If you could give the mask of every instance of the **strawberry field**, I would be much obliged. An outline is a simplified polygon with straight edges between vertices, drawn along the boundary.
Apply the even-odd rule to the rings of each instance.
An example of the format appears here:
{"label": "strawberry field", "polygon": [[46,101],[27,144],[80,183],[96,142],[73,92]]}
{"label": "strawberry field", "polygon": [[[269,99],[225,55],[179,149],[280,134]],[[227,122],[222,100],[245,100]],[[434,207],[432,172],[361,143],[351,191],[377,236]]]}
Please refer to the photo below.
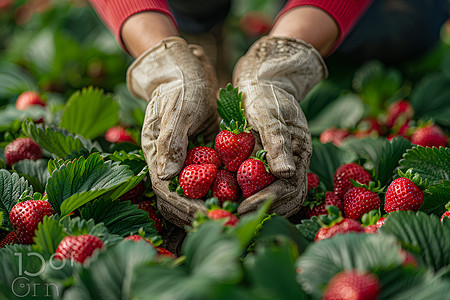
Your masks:
{"label": "strawberry field", "polygon": [[[148,165],[141,147],[141,134],[147,102],[132,96],[125,85],[125,74],[132,59],[123,52],[86,1],[0,1],[0,299],[387,299],[450,299],[450,24],[443,25],[439,44],[417,59],[393,65],[376,60],[354,63],[331,56],[327,61],[330,75],[311,90],[300,105],[308,121],[313,149],[307,174],[307,197],[298,212],[288,217],[279,216],[269,208],[278,201],[270,196],[250,213],[238,214],[236,209],[245,198],[276,183],[278,179],[268,170],[263,151],[256,151],[255,142],[238,138],[234,153],[216,141],[191,140],[184,170],[166,186],[171,193],[195,200],[202,208],[189,226],[177,227],[159,212]],[[276,1],[254,1],[233,7],[226,24],[228,55],[224,70],[230,74],[235,62],[257,38],[269,30]],[[231,140],[238,135],[253,136],[238,102],[242,96],[237,88],[225,83],[218,94],[219,112],[223,120],[218,136]]]}

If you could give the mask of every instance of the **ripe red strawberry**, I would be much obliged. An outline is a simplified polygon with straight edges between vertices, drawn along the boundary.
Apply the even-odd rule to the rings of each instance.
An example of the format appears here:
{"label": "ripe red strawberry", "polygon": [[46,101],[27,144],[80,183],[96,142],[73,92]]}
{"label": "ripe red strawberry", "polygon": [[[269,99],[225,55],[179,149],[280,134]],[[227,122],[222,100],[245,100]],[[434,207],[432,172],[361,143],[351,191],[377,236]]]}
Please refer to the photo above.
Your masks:
{"label": "ripe red strawberry", "polygon": [[253,11],[245,14],[240,20],[240,27],[242,31],[246,36],[253,37],[257,37],[268,33],[271,27],[271,22],[270,18],[266,15],[260,12]]}
{"label": "ripe red strawberry", "polygon": [[151,241],[139,235],[132,235],[125,237],[126,240],[130,240],[135,242],[144,241],[145,241],[152,245],[157,252],[157,256],[161,257],[162,256],[168,257],[174,259],[176,258],[176,256],[168,250],[164,248],[154,246]]}
{"label": "ripe red strawberry", "polygon": [[134,204],[139,202],[138,199],[144,193],[145,187],[144,181],[142,181],[137,184],[137,185],[127,192],[121,196],[120,195],[120,200],[122,201],[126,201],[131,200],[131,204],[132,202]]}
{"label": "ripe red strawberry", "polygon": [[40,146],[30,138],[17,138],[10,143],[5,147],[4,152],[5,157],[7,165],[12,165],[22,160],[27,159],[36,160],[42,158],[43,154]]}
{"label": "ripe red strawberry", "polygon": [[372,225],[371,225],[364,227],[364,229],[365,233],[369,234],[372,233],[376,233],[379,227],[378,225],[374,224]]}
{"label": "ripe red strawberry", "polygon": [[237,180],[245,198],[247,198],[259,191],[273,182],[276,178],[273,174],[269,173],[267,165],[264,159],[265,154],[265,150],[259,150],[257,153],[255,158],[250,158],[244,161],[240,166],[237,173]]}
{"label": "ripe red strawberry", "polygon": [[16,234],[17,239],[18,243],[25,244],[32,244],[35,233],[34,233],[37,228],[39,223],[43,220],[44,216],[50,216],[55,213],[49,202],[42,200],[29,200],[17,203],[12,209],[9,216],[12,225]]}
{"label": "ripe red strawberry", "polygon": [[242,162],[248,158],[251,154],[255,145],[255,140],[253,136],[250,132],[243,132],[236,134],[227,130],[223,130],[216,136],[215,143],[215,147],[220,158],[228,170],[232,172],[236,172]]}
{"label": "ripe red strawberry", "polygon": [[315,242],[322,240],[330,238],[338,234],[343,234],[351,232],[364,232],[364,229],[358,221],[354,219],[347,218],[343,218],[341,221],[328,228],[324,227],[320,228],[315,237]]}
{"label": "ripe red strawberry", "polygon": [[340,146],[345,139],[350,136],[350,132],[346,129],[342,129],[334,127],[333,127],[326,129],[321,133],[319,137],[319,141],[322,143],[332,143],[337,146]]}
{"label": "ripe red strawberry", "polygon": [[221,165],[221,162],[216,151],[214,149],[204,146],[198,146],[191,149],[187,152],[187,154],[184,165],[186,166],[192,164],[214,164],[218,169]]}
{"label": "ripe red strawberry", "polygon": [[114,126],[110,128],[109,128],[105,134],[105,138],[108,142],[113,143],[121,143],[126,142],[131,143],[135,143],[134,139],[131,136],[126,130],[126,129],[120,126]]}
{"label": "ripe red strawberry", "polygon": [[228,220],[225,224],[225,226],[228,226],[235,227],[239,220],[237,216],[230,212],[222,209],[214,209],[209,211],[208,210],[207,216],[211,219],[217,220],[227,218]]}
{"label": "ripe red strawberry", "polygon": [[26,91],[22,93],[21,93],[17,99],[15,105],[17,110],[23,111],[27,110],[30,106],[40,106],[45,107],[46,105],[45,103],[37,92],[33,91]]}
{"label": "ripe red strawberry", "polygon": [[154,225],[155,227],[158,231],[160,233],[162,232],[164,227],[162,219],[158,216],[156,210],[153,205],[151,201],[147,200],[143,201],[138,204],[138,208],[143,210],[147,212],[148,213],[148,217],[152,219],[154,221]]}
{"label": "ripe red strawberry", "polygon": [[443,213],[440,220],[443,221],[445,217],[450,218],[450,211],[447,211]]}
{"label": "ripe red strawberry", "polygon": [[409,266],[413,268],[417,268],[418,266],[418,262],[415,256],[411,253],[403,249],[400,249],[400,255],[403,259],[403,261],[402,265],[405,266]]}
{"label": "ripe red strawberry", "polygon": [[441,128],[437,125],[429,125],[429,126],[417,128],[411,136],[411,143],[418,145],[425,147],[446,147],[448,142],[448,138]]}
{"label": "ripe red strawberry", "polygon": [[322,300],[373,300],[377,299],[380,293],[381,285],[377,276],[374,274],[357,270],[345,270],[338,273],[331,278],[322,296]]}
{"label": "ripe red strawberry", "polygon": [[311,190],[313,188],[318,187],[320,183],[320,179],[319,178],[316,174],[312,173],[307,173],[307,191]]}
{"label": "ripe red strawberry", "polygon": [[403,124],[411,120],[414,114],[414,110],[411,104],[408,100],[402,99],[396,101],[389,106],[387,110],[386,119],[386,124],[389,128],[393,128],[395,126]]}
{"label": "ripe red strawberry", "polygon": [[381,201],[378,195],[374,192],[366,188],[362,187],[354,187],[347,192],[344,197],[344,213],[345,217],[359,220],[366,213],[372,210],[377,209],[381,206]]}
{"label": "ripe red strawberry", "polygon": [[124,238],[124,239],[137,242],[140,241],[144,241],[148,242],[148,240],[139,235],[131,235]]}
{"label": "ripe red strawberry", "polygon": [[56,250],[56,254],[55,258],[60,259],[73,259],[80,263],[84,263],[87,258],[93,255],[94,251],[97,249],[103,249],[103,243],[101,239],[95,236],[84,234],[86,235],[72,236],[67,236],[61,241]]}
{"label": "ripe red strawberry", "polygon": [[368,184],[372,180],[371,176],[364,168],[357,164],[353,163],[347,163],[349,164],[344,164],[339,167],[335,172],[334,176],[333,185],[335,194],[343,200],[345,193],[349,190],[354,187],[350,180],[351,179],[362,184]]}
{"label": "ripe red strawberry", "polygon": [[17,241],[16,235],[14,231],[12,231],[5,237],[0,241],[0,248],[2,248],[6,246],[7,245],[11,244],[15,244]]}
{"label": "ripe red strawberry", "polygon": [[181,172],[179,176],[179,184],[183,191],[185,196],[190,198],[197,199],[201,198],[206,195],[217,175],[217,167],[212,164],[199,164],[197,165],[190,165],[185,167]]}
{"label": "ripe red strawberry", "polygon": [[217,176],[212,186],[212,192],[213,196],[218,198],[220,203],[222,203],[227,200],[230,201],[235,202],[239,200],[240,193],[240,189],[236,177],[236,175],[227,170],[219,169],[217,173]]}
{"label": "ripe red strawberry", "polygon": [[158,255],[161,256],[168,257],[173,259],[177,258],[176,257],[173,253],[166,249],[161,247],[155,247],[156,250]]}
{"label": "ripe red strawberry", "polygon": [[223,130],[215,137],[215,148],[219,157],[228,170],[235,173],[238,169],[241,163],[249,157],[253,151],[255,144],[255,140],[250,131],[251,127],[247,127],[247,121],[244,115],[244,111],[242,108],[242,93],[239,93],[238,88],[233,88],[231,84],[228,84],[226,88],[219,91],[219,99],[217,100],[218,112],[223,119],[220,126]]}
{"label": "ripe red strawberry", "polygon": [[424,198],[424,194],[422,190],[414,183],[409,178],[401,177],[394,180],[389,186],[386,192],[384,209],[387,213],[394,211],[401,210],[408,211],[406,210],[418,211],[423,202]]}
{"label": "ripe red strawberry", "polygon": [[358,137],[356,138],[361,138],[373,136],[378,137],[376,136],[381,136],[383,132],[383,129],[381,125],[376,118],[371,117],[367,117],[360,122],[356,131],[354,133],[353,131],[353,136]]}
{"label": "ripe red strawberry", "polygon": [[325,194],[325,200],[319,204],[313,207],[312,209],[308,206],[305,207],[305,214],[307,218],[310,218],[314,216],[324,215],[328,215],[328,211],[326,210],[326,206],[335,206],[341,211],[343,211],[343,202],[334,192],[328,191]]}

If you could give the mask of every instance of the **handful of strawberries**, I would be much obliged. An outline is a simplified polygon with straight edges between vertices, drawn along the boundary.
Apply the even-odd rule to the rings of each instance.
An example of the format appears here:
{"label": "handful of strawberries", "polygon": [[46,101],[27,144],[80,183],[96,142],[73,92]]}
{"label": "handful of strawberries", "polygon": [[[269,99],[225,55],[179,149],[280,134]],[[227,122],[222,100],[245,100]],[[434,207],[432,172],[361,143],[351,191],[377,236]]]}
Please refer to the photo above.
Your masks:
{"label": "handful of strawberries", "polygon": [[269,170],[264,158],[266,154],[264,150],[257,151],[256,157],[249,157],[255,148],[255,139],[248,126],[242,106],[242,94],[229,83],[226,88],[220,90],[217,102],[219,115],[223,118],[220,125],[222,130],[216,137],[214,143],[214,149],[206,146],[197,146],[188,151],[183,170],[169,185],[170,191],[175,191],[180,195],[195,199],[212,196],[218,198],[220,203],[226,201],[239,202],[242,194],[245,199],[249,197],[277,179]]}

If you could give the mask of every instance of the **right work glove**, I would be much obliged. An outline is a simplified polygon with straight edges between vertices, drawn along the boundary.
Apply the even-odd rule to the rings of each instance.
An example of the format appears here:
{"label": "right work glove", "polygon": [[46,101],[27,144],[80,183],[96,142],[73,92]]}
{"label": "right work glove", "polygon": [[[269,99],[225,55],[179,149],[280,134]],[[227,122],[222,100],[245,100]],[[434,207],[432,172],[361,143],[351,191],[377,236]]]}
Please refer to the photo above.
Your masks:
{"label": "right work glove", "polygon": [[162,215],[169,221],[180,227],[191,224],[197,210],[207,212],[203,200],[189,199],[169,190],[169,181],[181,172],[186,156],[189,138],[202,134],[205,140],[212,140],[219,131],[216,98],[218,87],[216,76],[213,65],[201,47],[196,45],[189,45],[184,39],[177,37],[171,37],[166,39],[137,58],[129,68],[127,74],[127,83],[130,91],[134,96],[148,100],[142,132],[141,142],[145,158],[148,164],[153,189],[157,197],[157,206]]}

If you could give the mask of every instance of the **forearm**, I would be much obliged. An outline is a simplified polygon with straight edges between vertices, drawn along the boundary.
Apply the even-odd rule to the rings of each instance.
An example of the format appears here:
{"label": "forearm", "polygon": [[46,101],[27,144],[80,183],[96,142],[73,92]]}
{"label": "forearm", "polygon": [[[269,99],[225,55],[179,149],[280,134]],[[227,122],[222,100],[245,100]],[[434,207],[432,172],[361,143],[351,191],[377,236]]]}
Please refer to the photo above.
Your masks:
{"label": "forearm", "polygon": [[157,44],[164,39],[170,36],[178,36],[178,31],[170,17],[164,14],[156,12],[143,12],[131,16],[123,23],[121,34],[122,40],[127,50],[133,57],[137,57],[144,52]]}
{"label": "forearm", "polygon": [[289,0],[281,12],[276,20],[270,35],[275,35],[288,36],[304,40],[317,48],[323,56],[331,53],[343,40],[353,28],[356,23],[364,13],[373,0]]}
{"label": "forearm", "polygon": [[331,51],[339,35],[339,29],[337,24],[332,17],[322,10],[311,6],[301,6],[289,10],[278,18],[269,34],[270,36],[283,37],[289,37],[303,40],[314,46],[321,54],[323,56]]}

